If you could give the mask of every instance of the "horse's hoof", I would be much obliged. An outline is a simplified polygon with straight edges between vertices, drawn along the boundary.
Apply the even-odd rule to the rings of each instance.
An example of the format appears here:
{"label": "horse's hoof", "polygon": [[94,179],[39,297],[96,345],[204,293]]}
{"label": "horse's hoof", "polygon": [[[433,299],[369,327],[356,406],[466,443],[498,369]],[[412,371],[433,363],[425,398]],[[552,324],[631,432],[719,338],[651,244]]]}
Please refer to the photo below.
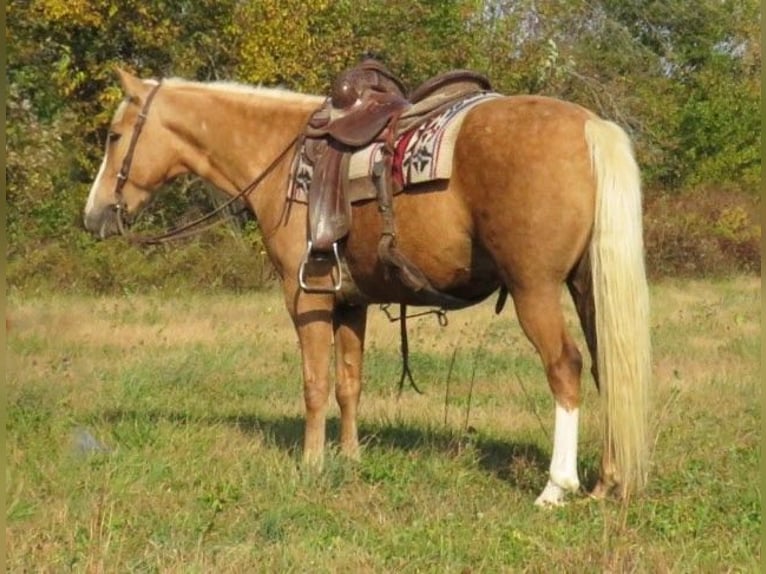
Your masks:
{"label": "horse's hoof", "polygon": [[565,506],[568,504],[566,500],[562,499],[555,499],[547,500],[549,499],[544,499],[540,495],[536,500],[534,504],[539,508],[547,509],[558,508]]}
{"label": "horse's hoof", "polygon": [[623,499],[623,489],[618,483],[611,481],[607,483],[600,479],[599,480],[593,489],[589,494],[589,497],[596,500],[604,500],[608,498],[612,498]]}
{"label": "horse's hoof", "polygon": [[560,486],[549,480],[543,491],[535,501],[535,505],[542,508],[550,508],[562,506],[566,504],[566,491]]}
{"label": "horse's hoof", "polygon": [[302,460],[301,469],[302,471],[310,473],[319,473],[323,470],[324,462],[324,456],[310,456],[304,455]]}
{"label": "horse's hoof", "polygon": [[608,494],[608,490],[600,481],[588,495],[591,499],[598,500],[602,500],[606,498]]}
{"label": "horse's hoof", "polygon": [[341,449],[341,455],[348,461],[355,463],[361,462],[361,455],[359,447],[351,449]]}

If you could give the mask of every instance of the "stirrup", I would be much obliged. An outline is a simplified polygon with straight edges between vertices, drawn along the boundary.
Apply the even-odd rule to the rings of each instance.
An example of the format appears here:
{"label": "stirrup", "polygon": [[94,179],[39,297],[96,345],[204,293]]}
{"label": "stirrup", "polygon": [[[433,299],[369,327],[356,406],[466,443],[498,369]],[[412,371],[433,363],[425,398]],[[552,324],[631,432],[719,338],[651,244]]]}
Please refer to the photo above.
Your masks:
{"label": "stirrup", "polygon": [[309,285],[306,280],[306,266],[312,255],[312,241],[308,239],[307,249],[299,269],[298,276],[300,286],[306,293],[326,293],[331,294],[339,292],[342,286],[342,272],[340,259],[338,249],[337,241],[332,243],[332,252],[334,259],[334,263],[333,268],[337,269],[337,274],[334,278],[331,271],[331,276],[333,284],[332,287],[314,287]]}

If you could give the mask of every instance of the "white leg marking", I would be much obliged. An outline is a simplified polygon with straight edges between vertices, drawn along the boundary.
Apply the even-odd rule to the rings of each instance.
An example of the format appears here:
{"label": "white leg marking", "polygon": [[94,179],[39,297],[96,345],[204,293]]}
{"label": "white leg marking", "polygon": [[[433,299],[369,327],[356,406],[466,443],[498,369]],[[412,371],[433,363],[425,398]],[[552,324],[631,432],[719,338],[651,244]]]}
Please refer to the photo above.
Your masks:
{"label": "white leg marking", "polygon": [[579,423],[579,408],[568,411],[556,402],[554,441],[549,480],[545,488],[535,502],[537,506],[558,505],[563,503],[566,491],[575,491],[579,489],[579,480],[577,470],[578,429]]}

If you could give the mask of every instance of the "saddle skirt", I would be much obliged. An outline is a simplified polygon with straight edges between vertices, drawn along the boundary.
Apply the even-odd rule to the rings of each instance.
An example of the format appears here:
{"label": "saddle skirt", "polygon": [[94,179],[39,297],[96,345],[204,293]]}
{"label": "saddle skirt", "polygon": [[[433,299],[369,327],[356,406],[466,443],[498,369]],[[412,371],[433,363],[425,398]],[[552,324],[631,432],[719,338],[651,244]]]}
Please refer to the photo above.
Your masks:
{"label": "saddle skirt", "polygon": [[[417,109],[402,115],[399,124],[406,127],[396,136],[392,170],[393,182],[398,191],[410,186],[436,180],[445,180],[451,177],[454,146],[463,120],[468,112],[477,105],[502,96],[498,93],[481,91],[453,102],[440,112],[421,118],[416,117]],[[349,187],[351,203],[377,197],[374,185],[357,185],[365,180],[371,180],[374,166],[381,160],[383,143],[375,142],[368,146],[352,153],[348,165],[347,180],[351,183]],[[306,202],[314,172],[314,166],[309,148],[312,142],[308,141],[296,153],[291,182],[288,186],[288,196],[292,201]]]}

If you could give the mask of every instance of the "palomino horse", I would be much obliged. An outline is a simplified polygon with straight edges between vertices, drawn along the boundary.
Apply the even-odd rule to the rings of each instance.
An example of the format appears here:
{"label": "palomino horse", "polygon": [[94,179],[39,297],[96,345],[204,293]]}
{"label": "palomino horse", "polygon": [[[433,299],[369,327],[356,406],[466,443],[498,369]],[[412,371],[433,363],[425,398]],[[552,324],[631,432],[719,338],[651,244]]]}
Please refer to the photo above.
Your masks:
{"label": "palomino horse", "polygon": [[[563,503],[567,492],[579,489],[577,457],[582,358],[565,326],[561,300],[563,283],[573,298],[593,361],[593,373],[604,401],[603,446],[600,479],[592,494],[625,496],[645,485],[648,466],[647,415],[650,358],[648,292],[644,266],[639,173],[628,137],[621,128],[574,104],[542,96],[498,97],[473,107],[465,117],[455,144],[452,177],[446,182],[419,185],[418,193],[397,194],[394,205],[398,247],[440,292],[469,301],[479,301],[504,286],[512,297],[521,327],[540,355],[555,402],[554,442],[548,483],[536,501],[541,505]],[[299,287],[298,272],[307,244],[307,205],[290,201],[287,189],[296,137],[325,98],[283,90],[218,83],[142,80],[122,71],[118,74],[126,96],[112,120],[104,160],[90,191],[84,214],[85,228],[102,238],[118,233],[164,183],[182,173],[193,172],[234,197],[246,188],[246,199],[261,225],[268,254],[282,282],[286,306],[297,331],[301,350],[305,409],[304,463],[321,465],[324,450],[331,352],[334,342],[336,371],[335,394],[341,413],[341,452],[358,457],[357,411],[360,397],[367,305],[380,302],[420,303],[420,299],[380,264],[377,253],[382,219],[373,200],[353,206],[352,228],[341,250],[358,293],[353,301],[333,293],[307,293]]]}

